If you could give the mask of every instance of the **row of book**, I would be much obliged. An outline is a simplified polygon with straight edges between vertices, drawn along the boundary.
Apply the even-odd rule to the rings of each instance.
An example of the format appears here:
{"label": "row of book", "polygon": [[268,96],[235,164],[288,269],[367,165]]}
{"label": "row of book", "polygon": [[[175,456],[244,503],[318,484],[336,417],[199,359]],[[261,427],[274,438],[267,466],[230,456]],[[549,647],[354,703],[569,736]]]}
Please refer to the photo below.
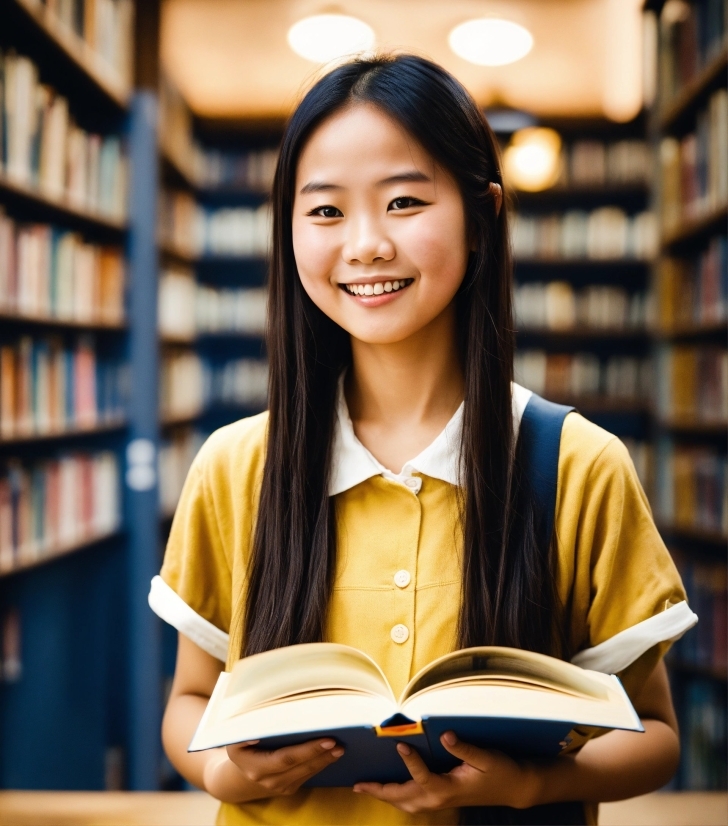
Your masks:
{"label": "row of book", "polygon": [[68,32],[72,32],[84,41],[84,46],[92,53],[98,68],[102,71],[110,69],[126,86],[132,83],[132,37],[134,13],[133,0],[32,0],[33,5],[43,4],[60,26]]}
{"label": "row of book", "polygon": [[565,146],[562,152],[562,171],[558,186],[589,187],[611,187],[646,186],[651,182],[652,168],[652,153],[644,140],[625,139],[613,142],[594,140],[576,141],[569,146]]}
{"label": "row of book", "polygon": [[0,346],[0,439],[57,433],[78,428],[91,428],[104,423],[114,423],[124,415],[128,369],[123,362],[98,358],[91,337],[80,337],[73,348],[68,348],[60,338],[35,338],[24,336],[14,343]]}
{"label": "row of book", "polygon": [[209,255],[264,256],[268,254],[271,232],[271,215],[269,206],[264,204],[255,209],[246,207],[222,208],[199,208],[198,213],[198,229],[197,240],[200,253]]}
{"label": "row of book", "polygon": [[80,544],[116,531],[120,523],[120,496],[118,458],[112,450],[93,453],[71,453],[28,465],[12,459],[0,473],[0,573],[31,564]]}
{"label": "row of book", "polygon": [[724,671],[728,666],[728,620],[727,573],[725,564],[713,562],[698,561],[686,554],[675,550],[672,554],[681,576],[691,608],[696,612],[700,620],[697,626],[690,632],[677,641],[671,650],[671,656],[679,662]]}
{"label": "row of book", "polygon": [[210,407],[219,406],[229,406],[247,408],[252,410],[263,409],[267,402],[268,369],[267,363],[261,360],[248,358],[234,359],[219,363],[212,363],[202,358],[196,352],[184,351],[166,353],[162,359],[160,389],[160,408],[163,419],[172,420],[193,417]]}
{"label": "row of book", "polygon": [[726,692],[725,683],[721,684],[714,680],[700,679],[690,681],[685,685],[684,694],[678,704],[678,719],[681,737],[681,749],[679,775],[680,787],[694,791],[726,791],[728,768],[726,761]]}
{"label": "row of book", "polygon": [[664,257],[659,262],[656,283],[656,305],[657,323],[660,329],[668,331],[677,329],[726,321],[728,317],[728,236],[713,236],[706,248],[697,257],[690,259]]}
{"label": "row of book", "polygon": [[180,428],[174,430],[169,437],[162,442],[159,452],[159,487],[160,513],[165,516],[171,516],[176,508],[189,469],[204,440],[203,434],[198,430],[191,428]]}
{"label": "row of book", "polygon": [[659,87],[663,105],[667,104],[715,57],[719,54],[725,43],[726,22],[726,10],[724,0],[695,0],[691,2],[664,3],[659,20]]}
{"label": "row of book", "polygon": [[665,438],[658,441],[656,453],[656,497],[655,510],[659,521],[682,529],[728,534],[728,463],[725,455],[710,447],[677,444],[672,440]]}
{"label": "row of book", "polygon": [[728,165],[724,162],[728,154],[728,90],[722,88],[711,94],[707,108],[703,109],[697,116],[696,130],[679,139],[672,137],[663,137],[660,146],[661,174],[661,197],[660,202],[662,226],[668,231],[676,230],[684,219],[694,220],[728,202]]}
{"label": "row of book", "polygon": [[33,317],[45,317],[79,322],[120,323],[124,320],[124,261],[121,248],[87,244],[79,234],[44,224],[18,224],[0,210],[0,311]]}
{"label": "row of book", "polygon": [[663,419],[692,422],[721,423],[728,421],[728,351],[725,346],[666,345],[658,348],[656,369],[656,410]]}
{"label": "row of book", "polygon": [[242,152],[198,148],[195,160],[197,178],[201,187],[216,189],[235,189],[263,193],[267,193],[271,190],[278,157],[277,149],[266,148]]}
{"label": "row of book", "polygon": [[191,341],[199,333],[232,333],[251,336],[263,336],[266,322],[267,290],[260,288],[219,288],[196,283],[191,272],[182,268],[167,268],[160,277],[158,309],[160,334],[164,337]]}
{"label": "row of book", "polygon": [[515,381],[540,395],[555,399],[568,399],[577,405],[580,398],[587,400],[598,398],[617,401],[635,402],[649,398],[652,368],[650,360],[626,356],[612,356],[603,360],[591,353],[564,354],[547,352],[539,349],[522,349],[517,351],[514,361]]}
{"label": "row of book", "polygon": [[624,287],[595,284],[576,290],[570,283],[562,281],[532,282],[516,285],[514,292],[514,305],[517,324],[523,329],[533,328],[537,329],[568,330],[575,328],[612,329],[617,330],[644,328],[646,319],[646,295],[641,292],[629,293]]}
{"label": "row of book", "polygon": [[158,210],[158,227],[160,243],[190,257],[197,255],[199,251],[199,245],[197,241],[198,230],[197,223],[197,204],[193,196],[188,192],[174,189],[162,188],[159,193]]}
{"label": "row of book", "polygon": [[621,440],[627,448],[639,479],[643,489],[651,500],[654,487],[654,451],[652,443],[630,437],[625,437]]}
{"label": "row of book", "polygon": [[607,206],[590,211],[572,210],[561,213],[542,215],[517,214],[514,218],[512,238],[513,249],[516,258],[569,259],[593,259],[597,260],[626,259],[650,260],[656,255],[658,247],[658,233],[654,213],[642,212],[631,216],[619,207]]}
{"label": "row of book", "polygon": [[45,84],[40,83],[37,67],[29,58],[9,52],[0,56],[0,159],[7,179],[20,185],[33,187],[49,198],[65,202],[75,208],[119,220],[126,215],[126,163],[120,138],[116,135],[104,136],[87,132],[76,125],[70,112],[67,99]]}

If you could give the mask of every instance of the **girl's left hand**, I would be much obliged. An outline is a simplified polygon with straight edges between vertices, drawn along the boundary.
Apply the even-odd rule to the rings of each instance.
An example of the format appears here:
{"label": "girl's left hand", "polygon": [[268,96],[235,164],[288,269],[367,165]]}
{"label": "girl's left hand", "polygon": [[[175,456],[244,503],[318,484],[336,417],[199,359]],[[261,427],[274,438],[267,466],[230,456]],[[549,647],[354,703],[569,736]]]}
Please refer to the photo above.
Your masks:
{"label": "girl's left hand", "polygon": [[464,762],[446,774],[432,774],[413,748],[401,742],[396,746],[413,779],[402,784],[356,783],[354,792],[365,793],[390,804],[407,813],[414,814],[424,811],[463,806],[502,805],[517,808],[526,808],[535,804],[538,784],[538,772],[535,764],[519,763],[500,752],[480,749],[459,740],[453,732],[447,732],[440,739],[446,750]]}

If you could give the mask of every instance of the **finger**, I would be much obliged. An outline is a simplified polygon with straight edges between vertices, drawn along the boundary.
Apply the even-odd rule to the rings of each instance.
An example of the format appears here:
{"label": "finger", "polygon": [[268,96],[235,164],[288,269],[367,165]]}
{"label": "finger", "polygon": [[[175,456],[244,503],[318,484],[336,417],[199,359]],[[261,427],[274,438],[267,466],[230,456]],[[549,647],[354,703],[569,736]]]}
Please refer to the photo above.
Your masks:
{"label": "finger", "polygon": [[481,749],[471,744],[464,742],[457,737],[454,732],[447,732],[440,738],[442,744],[446,750],[454,756],[466,763],[480,770],[486,770],[492,761],[491,755],[487,750]]}
{"label": "finger", "polygon": [[430,784],[432,776],[425,763],[416,750],[407,744],[403,743],[397,743],[397,750],[416,784],[420,786],[425,787]]}
{"label": "finger", "polygon": [[384,784],[369,782],[363,782],[355,784],[353,791],[359,793],[367,794],[380,800],[396,805],[412,800],[417,796],[421,795],[421,788],[413,781],[409,781],[403,784],[390,783]]}
{"label": "finger", "polygon": [[285,789],[290,792],[296,790],[304,783],[340,758],[344,754],[344,750],[340,745],[313,760],[308,761],[280,774],[271,775],[263,780],[268,781],[267,785],[273,786],[277,789]]}
{"label": "finger", "polygon": [[313,741],[298,745],[269,751],[263,751],[256,753],[260,758],[259,770],[266,774],[277,774],[285,772],[291,769],[319,759],[336,749],[337,745],[333,738],[326,738],[321,740]]}

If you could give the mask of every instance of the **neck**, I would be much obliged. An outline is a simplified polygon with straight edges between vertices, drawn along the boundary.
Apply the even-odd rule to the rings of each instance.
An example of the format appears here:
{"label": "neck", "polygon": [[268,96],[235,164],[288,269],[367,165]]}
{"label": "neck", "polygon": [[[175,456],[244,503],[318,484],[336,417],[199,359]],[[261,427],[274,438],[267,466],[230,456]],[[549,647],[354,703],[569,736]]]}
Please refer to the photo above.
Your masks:
{"label": "neck", "polygon": [[371,422],[391,425],[396,422],[397,429],[430,423],[436,426],[444,426],[463,400],[464,378],[456,343],[455,310],[452,304],[448,309],[415,335],[403,341],[390,344],[371,344],[352,339],[352,369],[347,380],[346,395],[351,416],[355,423]]}

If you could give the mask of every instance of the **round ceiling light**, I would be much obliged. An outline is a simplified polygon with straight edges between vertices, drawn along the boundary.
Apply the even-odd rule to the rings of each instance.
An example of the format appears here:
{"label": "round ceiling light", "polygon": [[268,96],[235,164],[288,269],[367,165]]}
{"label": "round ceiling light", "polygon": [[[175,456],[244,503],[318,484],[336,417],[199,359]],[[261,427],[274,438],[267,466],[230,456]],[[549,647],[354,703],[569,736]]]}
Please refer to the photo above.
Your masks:
{"label": "round ceiling light", "polygon": [[458,56],[474,64],[484,66],[498,66],[512,63],[524,57],[533,47],[533,37],[527,29],[511,21],[499,18],[481,18],[467,21],[454,28],[449,35],[449,45]]}
{"label": "round ceiling light", "polygon": [[558,180],[561,170],[561,137],[553,129],[541,127],[532,127],[520,130],[512,135],[511,141],[503,156],[504,173],[507,183],[518,189],[529,191],[541,191],[554,185]]}
{"label": "round ceiling light", "polygon": [[357,18],[341,14],[321,14],[301,19],[289,29],[287,38],[289,45],[296,54],[312,62],[325,63],[349,55],[371,50],[375,44],[375,33],[369,25]]}

